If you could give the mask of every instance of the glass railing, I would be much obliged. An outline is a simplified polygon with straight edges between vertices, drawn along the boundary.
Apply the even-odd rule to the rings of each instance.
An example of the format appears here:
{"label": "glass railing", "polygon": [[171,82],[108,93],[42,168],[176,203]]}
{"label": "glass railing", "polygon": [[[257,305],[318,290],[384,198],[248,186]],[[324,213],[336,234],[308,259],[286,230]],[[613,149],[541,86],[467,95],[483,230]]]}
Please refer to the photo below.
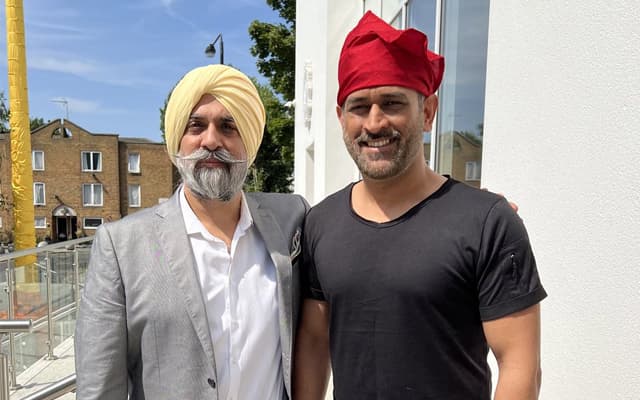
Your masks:
{"label": "glass railing", "polygon": [[8,359],[8,377],[11,388],[17,388],[16,376],[44,357],[50,359],[55,358],[53,349],[67,339],[73,336],[80,294],[88,265],[90,248],[93,237],[88,237],[0,255],[0,320],[32,320],[32,326],[30,332],[2,334],[0,350]]}

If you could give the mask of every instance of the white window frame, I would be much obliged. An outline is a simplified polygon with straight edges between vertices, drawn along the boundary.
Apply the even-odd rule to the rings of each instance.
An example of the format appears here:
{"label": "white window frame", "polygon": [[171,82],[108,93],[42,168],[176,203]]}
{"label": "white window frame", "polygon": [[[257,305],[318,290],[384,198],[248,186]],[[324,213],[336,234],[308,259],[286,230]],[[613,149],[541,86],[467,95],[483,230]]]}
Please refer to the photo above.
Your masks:
{"label": "white window frame", "polygon": [[[38,150],[33,150],[32,153],[32,170],[35,171],[44,171],[45,169],[44,151]],[[41,168],[37,168],[36,163],[36,154],[40,154],[41,156],[42,164]]]}
{"label": "white window frame", "polygon": [[[140,153],[136,152],[137,153],[129,153],[128,156],[128,172],[131,173],[140,173],[140,164],[141,158]],[[137,157],[134,168],[132,168],[131,159],[132,155]]]}
{"label": "white window frame", "polygon": [[[46,217],[40,217],[36,216],[35,218],[34,216],[34,222],[35,228],[39,229],[43,229],[47,228],[47,226]],[[43,223],[39,224],[38,223],[39,221]]]}
{"label": "white window frame", "polygon": [[[128,199],[129,207],[141,207],[141,185],[139,184],[131,184],[129,185],[128,186]],[[138,203],[133,205],[132,200],[132,188],[133,190],[137,189],[137,193]]]}
{"label": "white window frame", "polygon": [[[99,183],[91,183],[87,184],[82,184],[82,194],[83,206],[88,207],[98,207],[103,206],[104,192],[103,185]],[[101,202],[97,203],[94,198],[95,196],[94,187],[100,187],[100,201]],[[89,201],[85,198],[85,189],[86,185],[91,187],[90,193],[91,193]]]}
{"label": "white window frame", "polygon": [[[34,205],[46,205],[46,187],[45,183],[41,182],[34,182],[33,185],[33,199]],[[36,187],[38,187],[39,186],[43,187],[42,188],[42,202],[37,202]]]}
{"label": "white window frame", "polygon": [[465,163],[465,181],[481,181],[481,165],[479,161],[469,161]]}
{"label": "white window frame", "polygon": [[[97,151],[81,151],[81,167],[83,172],[102,172],[102,153]],[[85,154],[90,154],[88,168],[85,168],[85,164],[84,162],[85,158]],[[98,162],[97,169],[92,169],[94,157],[98,156]]]}
{"label": "white window frame", "polygon": [[[99,225],[102,225],[104,221],[103,218],[93,217],[84,217],[83,220],[83,229],[93,229],[93,230],[97,229]],[[100,224],[97,226],[87,226],[87,220],[100,220]]]}

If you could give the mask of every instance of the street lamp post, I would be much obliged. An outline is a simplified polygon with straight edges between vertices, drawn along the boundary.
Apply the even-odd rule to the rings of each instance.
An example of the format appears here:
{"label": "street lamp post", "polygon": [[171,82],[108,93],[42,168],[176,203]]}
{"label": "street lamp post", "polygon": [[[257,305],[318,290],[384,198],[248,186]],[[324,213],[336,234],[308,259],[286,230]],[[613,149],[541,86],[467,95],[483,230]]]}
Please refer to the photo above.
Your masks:
{"label": "street lamp post", "polygon": [[218,41],[219,39],[220,45],[219,43],[220,49],[220,64],[224,64],[224,46],[223,42],[222,33],[218,34],[214,41],[208,45],[207,46],[205,50],[205,54],[209,57],[214,57],[214,56],[216,52],[215,45]]}

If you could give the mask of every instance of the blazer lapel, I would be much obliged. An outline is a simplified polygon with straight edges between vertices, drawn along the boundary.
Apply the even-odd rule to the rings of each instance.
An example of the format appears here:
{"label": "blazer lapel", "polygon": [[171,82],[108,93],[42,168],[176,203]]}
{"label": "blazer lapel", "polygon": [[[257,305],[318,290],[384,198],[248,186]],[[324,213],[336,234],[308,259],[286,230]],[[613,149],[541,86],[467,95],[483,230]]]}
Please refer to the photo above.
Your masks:
{"label": "blazer lapel", "polygon": [[287,241],[279,225],[270,211],[264,208],[261,208],[259,204],[250,194],[246,194],[247,203],[256,227],[264,241],[276,269],[280,333],[281,344],[283,356],[283,370],[285,374],[285,382],[289,384],[290,380],[289,372],[291,365],[292,341],[291,337],[293,316],[292,313],[292,269],[290,256]]}
{"label": "blazer lapel", "polygon": [[182,290],[183,298],[175,301],[184,301],[186,309],[194,327],[196,333],[208,358],[212,361],[213,371],[216,371],[214,354],[205,307],[197,275],[197,271],[190,244],[186,231],[179,201],[179,189],[169,200],[159,206],[156,213],[158,217],[157,229],[162,247],[166,253],[168,262],[167,266],[176,284]]}

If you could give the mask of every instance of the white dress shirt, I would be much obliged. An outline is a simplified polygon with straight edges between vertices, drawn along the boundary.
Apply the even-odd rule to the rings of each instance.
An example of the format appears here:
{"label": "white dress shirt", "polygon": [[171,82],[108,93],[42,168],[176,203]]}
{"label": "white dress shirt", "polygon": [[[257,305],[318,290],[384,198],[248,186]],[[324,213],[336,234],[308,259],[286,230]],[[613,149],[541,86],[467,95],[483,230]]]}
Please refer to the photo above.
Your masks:
{"label": "white dress shirt", "polygon": [[240,219],[234,233],[229,251],[223,241],[209,233],[191,209],[181,188],[180,203],[187,232],[195,259],[215,355],[219,400],[281,400],[284,394],[275,267],[260,235],[255,227],[243,193]]}

